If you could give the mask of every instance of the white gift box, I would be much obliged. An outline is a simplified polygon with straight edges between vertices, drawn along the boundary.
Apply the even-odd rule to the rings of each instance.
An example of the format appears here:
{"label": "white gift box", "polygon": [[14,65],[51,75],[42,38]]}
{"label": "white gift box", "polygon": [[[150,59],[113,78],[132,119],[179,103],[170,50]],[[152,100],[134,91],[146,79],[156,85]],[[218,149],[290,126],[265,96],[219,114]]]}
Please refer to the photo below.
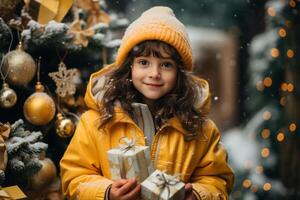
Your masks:
{"label": "white gift box", "polygon": [[174,177],[158,170],[155,170],[141,185],[141,195],[143,200],[183,200],[185,197],[185,184]]}
{"label": "white gift box", "polygon": [[124,145],[119,148],[112,149],[107,152],[111,175],[111,180],[126,179],[131,179],[135,178],[139,184],[142,182],[154,171],[150,156],[150,151],[148,146],[135,146],[132,141],[127,139],[125,139],[128,144]]}

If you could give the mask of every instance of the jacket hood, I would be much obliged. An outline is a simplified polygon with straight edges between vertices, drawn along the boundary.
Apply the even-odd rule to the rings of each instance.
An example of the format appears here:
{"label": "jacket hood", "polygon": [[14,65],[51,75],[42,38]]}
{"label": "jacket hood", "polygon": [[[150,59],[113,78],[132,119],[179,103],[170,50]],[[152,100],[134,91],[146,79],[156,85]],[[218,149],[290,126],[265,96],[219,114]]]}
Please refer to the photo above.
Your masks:
{"label": "jacket hood", "polygon": [[88,83],[87,88],[85,95],[84,100],[88,108],[95,110],[98,110],[99,106],[97,102],[99,100],[101,100],[104,94],[105,90],[105,85],[106,81],[109,77],[109,74],[116,69],[116,67],[114,63],[104,67],[91,75]]}
{"label": "jacket hood", "polygon": [[[115,64],[114,63],[104,67],[90,76],[90,78],[84,100],[89,109],[98,110],[100,105],[96,102],[101,102],[104,94],[106,90],[107,82],[110,77],[110,74],[117,68]],[[209,85],[207,81],[198,77],[194,76],[192,76],[192,77],[197,85],[196,89],[197,95],[197,99],[194,105],[194,106],[196,110],[200,110],[205,113],[208,113],[210,108],[210,94]]]}

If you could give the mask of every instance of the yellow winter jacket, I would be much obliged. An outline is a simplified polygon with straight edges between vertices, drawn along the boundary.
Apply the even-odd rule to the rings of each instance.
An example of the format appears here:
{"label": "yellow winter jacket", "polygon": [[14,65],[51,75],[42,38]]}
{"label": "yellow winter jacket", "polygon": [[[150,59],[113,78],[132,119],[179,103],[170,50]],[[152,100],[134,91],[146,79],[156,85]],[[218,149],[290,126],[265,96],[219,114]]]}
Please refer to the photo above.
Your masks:
{"label": "yellow winter jacket", "polygon": [[[128,115],[124,113],[120,107],[115,107],[116,115],[102,128],[98,130],[100,114],[97,111],[97,106],[93,92],[93,88],[95,84],[94,80],[107,74],[115,66],[111,65],[92,75],[86,93],[85,100],[90,109],[82,115],[78,124],[74,135],[63,157],[60,162],[61,170],[62,189],[65,195],[70,199],[95,200],[103,200],[105,197],[105,192],[111,183],[111,176],[106,152],[111,149],[118,146],[118,142],[119,138],[126,136],[130,138],[135,137],[137,145],[145,145],[144,134],[136,124]],[[192,184],[198,199],[228,199],[228,194],[231,190],[233,183],[233,173],[227,162],[227,155],[225,149],[219,142],[220,138],[220,134],[214,123],[210,119],[205,122],[203,128],[203,133],[193,140],[189,141],[184,140],[184,135],[189,133],[181,126],[180,121],[176,118],[172,118],[165,123],[155,134],[151,148],[151,158],[155,168],[164,171],[169,174],[181,174],[181,181]],[[205,87],[208,87],[207,82],[202,81]]]}

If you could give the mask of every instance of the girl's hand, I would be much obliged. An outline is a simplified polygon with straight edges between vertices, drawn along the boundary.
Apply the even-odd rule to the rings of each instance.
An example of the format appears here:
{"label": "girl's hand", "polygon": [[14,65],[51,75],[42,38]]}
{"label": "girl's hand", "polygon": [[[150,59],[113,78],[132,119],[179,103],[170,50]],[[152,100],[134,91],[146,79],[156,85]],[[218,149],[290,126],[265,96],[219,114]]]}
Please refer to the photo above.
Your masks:
{"label": "girl's hand", "polygon": [[196,198],[193,193],[193,188],[191,183],[187,183],[186,185],[185,183],[185,200],[196,200]]}
{"label": "girl's hand", "polygon": [[109,194],[109,199],[112,200],[135,200],[139,199],[140,195],[140,192],[141,188],[140,184],[137,184],[137,182],[135,179],[129,180],[121,179],[119,180],[114,182],[111,187]]}

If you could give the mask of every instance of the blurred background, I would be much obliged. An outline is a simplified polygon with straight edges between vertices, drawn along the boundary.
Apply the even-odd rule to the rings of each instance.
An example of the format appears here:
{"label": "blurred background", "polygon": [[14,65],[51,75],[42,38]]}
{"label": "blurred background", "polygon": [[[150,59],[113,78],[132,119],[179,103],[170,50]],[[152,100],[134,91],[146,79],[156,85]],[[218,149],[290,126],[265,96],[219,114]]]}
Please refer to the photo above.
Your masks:
{"label": "blurred background", "polygon": [[162,5],[171,7],[176,15],[187,27],[192,45],[194,60],[194,73],[210,82],[212,97],[212,109],[210,115],[222,132],[222,141],[229,152],[229,161],[236,174],[235,186],[229,198],[250,200],[263,199],[300,199],[300,133],[299,128],[300,92],[299,88],[300,74],[300,0],[294,0],[104,0],[0,0],[0,41],[1,77],[3,84],[0,93],[0,164],[0,186],[18,185],[30,199],[64,199],[60,189],[58,164],[70,140],[79,117],[86,109],[83,100],[86,85],[90,74],[113,61],[122,36],[128,24],[145,10],[155,5]]}

